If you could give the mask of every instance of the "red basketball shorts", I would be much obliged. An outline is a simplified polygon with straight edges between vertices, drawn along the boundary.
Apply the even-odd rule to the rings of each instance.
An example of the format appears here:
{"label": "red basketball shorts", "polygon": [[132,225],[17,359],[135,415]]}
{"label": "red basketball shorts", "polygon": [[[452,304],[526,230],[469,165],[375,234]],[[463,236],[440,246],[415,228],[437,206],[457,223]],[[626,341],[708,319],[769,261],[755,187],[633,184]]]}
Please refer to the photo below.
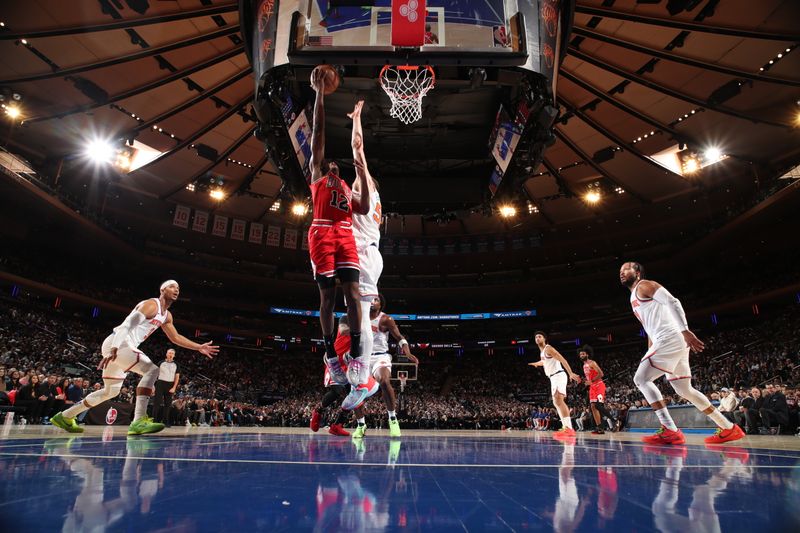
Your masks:
{"label": "red basketball shorts", "polygon": [[314,276],[320,276],[333,277],[337,269],[346,268],[351,268],[359,270],[359,261],[355,241],[351,227],[343,228],[339,226],[312,226],[309,230],[309,252]]}
{"label": "red basketball shorts", "polygon": [[606,388],[605,383],[601,381],[591,384],[589,388],[589,398],[590,402],[604,402],[606,395]]}

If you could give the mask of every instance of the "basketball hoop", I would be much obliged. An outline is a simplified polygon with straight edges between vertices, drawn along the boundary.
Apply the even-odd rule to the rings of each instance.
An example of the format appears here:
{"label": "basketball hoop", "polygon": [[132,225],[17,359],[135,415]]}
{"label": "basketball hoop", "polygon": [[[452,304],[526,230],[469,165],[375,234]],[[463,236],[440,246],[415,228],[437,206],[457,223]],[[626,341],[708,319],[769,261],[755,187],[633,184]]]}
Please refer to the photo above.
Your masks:
{"label": "basketball hoop", "polygon": [[406,371],[398,371],[398,378],[400,382],[400,389],[403,393],[408,379],[408,372]]}
{"label": "basketball hoop", "polygon": [[379,76],[382,88],[391,99],[392,104],[390,115],[406,124],[418,121],[422,115],[422,98],[435,86],[435,75],[432,67],[411,65],[397,66],[386,65],[382,69]]}

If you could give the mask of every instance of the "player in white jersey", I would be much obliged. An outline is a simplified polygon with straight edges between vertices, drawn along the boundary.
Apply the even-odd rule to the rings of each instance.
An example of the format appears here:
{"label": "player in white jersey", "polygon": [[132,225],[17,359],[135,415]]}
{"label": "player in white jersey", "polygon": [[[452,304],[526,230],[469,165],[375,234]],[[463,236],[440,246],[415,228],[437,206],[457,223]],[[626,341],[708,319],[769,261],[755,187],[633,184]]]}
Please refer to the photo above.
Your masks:
{"label": "player in white jersey", "polygon": [[706,443],[715,444],[736,440],[745,436],[742,430],[722,415],[711,403],[706,396],[692,386],[689,358],[690,351],[701,352],[705,344],[689,329],[684,310],[680,302],[664,287],[654,281],[644,279],[644,270],[641,264],[634,262],[626,262],[621,266],[619,275],[620,283],[631,290],[630,302],[634,314],[641,323],[648,338],[648,351],[642,359],[634,376],[634,382],[656,414],[662,426],[654,435],[643,438],[644,442],[651,444],[681,444],[685,442],[683,434],[676,426],[654,381],[665,374],[674,391],[705,414],[719,427],[716,434],[705,439]]}
{"label": "player in white jersey", "polygon": [[102,343],[102,360],[98,366],[102,371],[104,387],[88,395],[85,399],[66,410],[53,416],[51,422],[56,426],[74,433],[84,432],[82,428],[76,424],[75,417],[88,409],[117,396],[120,392],[128,372],[132,371],[142,376],[136,390],[136,400],[133,420],[128,431],[128,435],[136,435],[159,432],[164,428],[163,424],[153,422],[146,414],[149,399],[153,392],[159,369],[138,347],[143,342],[160,327],[171,342],[181,347],[197,351],[210,358],[217,353],[219,348],[210,341],[204,344],[198,344],[179,334],[174,325],[172,316],[168,309],[179,297],[179,284],[173,280],[167,280],[160,286],[160,297],[146,300],[139,303],[119,326]]}
{"label": "player in white jersey", "polygon": [[[391,382],[391,375],[392,359],[389,350],[388,340],[389,334],[393,337],[405,356],[415,364],[419,363],[418,358],[411,353],[408,342],[401,333],[393,318],[383,312],[386,302],[384,296],[380,294],[372,300],[370,310],[370,324],[373,337],[373,348],[370,363],[370,371],[373,377],[378,381],[384,402],[387,408],[390,437],[400,437],[401,433],[396,414],[396,395]],[[367,427],[359,419],[359,425],[353,435],[355,439],[363,437]]]}
{"label": "player in white jersey", "polygon": [[569,409],[566,403],[567,387],[568,380],[571,379],[580,384],[581,378],[571,370],[569,363],[555,348],[546,343],[547,338],[545,332],[537,331],[535,335],[535,341],[540,350],[540,360],[528,365],[543,368],[551,383],[551,393],[554,405],[559,415],[563,427],[553,437],[557,439],[573,437],[576,435],[572,425]]}
{"label": "player in white jersey", "polygon": [[[369,379],[369,362],[372,352],[373,339],[370,330],[370,306],[373,299],[378,296],[378,282],[383,269],[383,260],[379,250],[380,228],[382,217],[382,209],[376,181],[369,172],[364,151],[363,132],[361,122],[361,112],[364,101],[359,101],[354,107],[353,112],[347,115],[353,120],[352,143],[353,157],[357,174],[365,174],[369,193],[369,207],[366,215],[353,211],[352,224],[359,262],[359,282],[361,317],[360,357],[355,358],[349,363],[347,376],[351,386],[351,391],[343,402],[342,407],[349,410],[363,402],[370,394],[370,388],[366,385]],[[360,195],[361,181],[357,179],[353,186],[353,195]]]}

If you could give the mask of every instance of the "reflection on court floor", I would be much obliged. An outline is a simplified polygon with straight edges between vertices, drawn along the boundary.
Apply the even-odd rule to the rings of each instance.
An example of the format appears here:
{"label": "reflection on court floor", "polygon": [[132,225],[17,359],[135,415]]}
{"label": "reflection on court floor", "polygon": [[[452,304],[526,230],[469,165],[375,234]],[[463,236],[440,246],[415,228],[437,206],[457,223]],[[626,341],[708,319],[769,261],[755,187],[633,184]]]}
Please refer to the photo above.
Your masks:
{"label": "reflection on court floor", "polygon": [[162,436],[129,439],[106,429],[73,438],[44,428],[11,432],[0,444],[0,528],[4,531],[97,531],[108,530],[255,531],[306,530],[325,531],[452,530],[661,531],[704,531],[751,530],[768,525],[787,531],[800,525],[796,503],[800,496],[800,442],[771,437],[747,441],[743,446],[712,449],[696,444],[665,449],[643,446],[628,435],[559,443],[546,433],[454,432],[412,432],[401,440],[377,434],[359,442],[296,430],[202,431],[176,429]]}

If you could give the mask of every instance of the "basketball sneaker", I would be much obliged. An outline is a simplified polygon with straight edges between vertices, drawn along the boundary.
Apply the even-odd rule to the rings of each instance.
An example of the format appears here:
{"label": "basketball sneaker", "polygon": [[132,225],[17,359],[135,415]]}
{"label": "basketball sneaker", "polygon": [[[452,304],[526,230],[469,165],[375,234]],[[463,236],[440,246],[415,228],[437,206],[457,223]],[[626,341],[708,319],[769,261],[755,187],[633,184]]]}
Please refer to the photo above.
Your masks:
{"label": "basketball sneaker", "polygon": [[313,412],[310,422],[310,428],[313,432],[317,432],[319,430],[320,426],[320,412],[315,409]]}
{"label": "basketball sneaker", "polygon": [[59,412],[50,419],[50,422],[55,426],[65,430],[71,433],[83,433],[84,429],[77,424],[75,418],[64,417],[62,412]]}
{"label": "basketball sneaker", "polygon": [[347,384],[348,380],[347,376],[339,361],[338,357],[330,358],[323,356],[323,360],[327,368],[332,381],[338,384]]}
{"label": "basketball sneaker", "polygon": [[343,428],[341,424],[332,424],[329,428],[328,432],[332,435],[339,436],[350,436],[350,433]]}
{"label": "basketball sneaker", "polygon": [[379,389],[379,383],[370,375],[367,382],[356,386],[351,387],[351,391],[343,401],[341,406],[343,410],[351,411],[361,406],[365,400],[376,393]]}
{"label": "basketball sneaker", "polygon": [[576,433],[573,428],[563,427],[561,430],[557,431],[552,435],[554,439],[558,440],[566,438],[572,438],[576,437]]}
{"label": "basketball sneaker", "polygon": [[164,424],[155,422],[149,416],[145,416],[131,423],[128,430],[127,435],[140,435],[160,432],[165,428]]}
{"label": "basketball sneaker", "polygon": [[363,439],[365,435],[367,427],[366,424],[359,424],[356,429],[352,434],[352,438],[355,439]]}
{"label": "basketball sneaker", "polygon": [[389,433],[390,437],[401,437],[401,433],[400,429],[399,422],[396,418],[392,418],[390,417],[388,422],[389,426]]}
{"label": "basketball sneaker", "polygon": [[347,381],[352,385],[364,383],[369,375],[369,363],[367,357],[361,356],[363,357],[348,359],[347,375],[346,376]]}
{"label": "basketball sneaker", "polygon": [[734,424],[732,428],[725,430],[718,428],[715,433],[715,434],[705,438],[705,444],[718,444],[738,440],[746,436],[738,425]]}
{"label": "basketball sneaker", "polygon": [[679,429],[675,431],[667,429],[665,426],[661,426],[661,428],[652,435],[643,437],[641,441],[647,444],[658,445],[676,445],[685,443],[685,438],[683,434]]}

